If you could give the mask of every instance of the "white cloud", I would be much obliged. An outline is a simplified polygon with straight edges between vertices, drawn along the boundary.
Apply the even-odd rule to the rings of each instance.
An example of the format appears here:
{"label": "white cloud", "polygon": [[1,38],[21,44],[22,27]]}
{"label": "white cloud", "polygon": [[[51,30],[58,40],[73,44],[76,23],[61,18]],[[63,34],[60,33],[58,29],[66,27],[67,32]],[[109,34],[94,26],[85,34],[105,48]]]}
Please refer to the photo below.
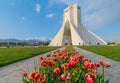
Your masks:
{"label": "white cloud", "polygon": [[83,13],[82,17],[83,15],[82,19],[83,17],[83,22],[87,27],[94,28],[98,28],[104,25],[112,23],[112,22],[120,20],[120,16],[118,15],[120,15],[120,11],[118,11],[120,7],[120,4],[117,3],[120,3],[120,0],[119,2],[116,0],[110,0],[112,1],[106,0],[107,1],[100,0],[98,0],[90,3],[89,1],[85,3],[89,6],[82,8],[84,9],[82,15]]}
{"label": "white cloud", "polygon": [[36,12],[39,13],[41,9],[41,5],[40,4],[36,4]]}
{"label": "white cloud", "polygon": [[89,28],[94,28],[92,29],[97,28],[98,28],[104,25],[109,24],[115,21],[120,21],[120,10],[119,12],[120,6],[120,0],[70,0],[72,1],[68,0],[58,0],[60,1],[56,0],[50,0],[49,4],[52,6],[55,4],[62,4],[60,5],[64,4],[69,5],[76,3],[77,3],[81,6],[82,20],[82,21],[84,25],[85,26]]}
{"label": "white cloud", "polygon": [[20,18],[24,21],[27,19],[24,17]]}
{"label": "white cloud", "polygon": [[47,14],[46,17],[47,18],[51,18],[55,16],[57,14],[52,13],[51,14]]}

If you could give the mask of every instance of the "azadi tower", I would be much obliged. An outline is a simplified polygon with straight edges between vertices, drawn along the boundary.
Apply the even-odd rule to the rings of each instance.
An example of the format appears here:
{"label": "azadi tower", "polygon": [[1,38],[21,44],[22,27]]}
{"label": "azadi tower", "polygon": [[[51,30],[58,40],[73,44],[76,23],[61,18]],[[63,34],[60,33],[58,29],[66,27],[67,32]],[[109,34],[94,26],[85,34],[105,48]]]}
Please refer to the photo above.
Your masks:
{"label": "azadi tower", "polygon": [[80,7],[76,4],[75,4],[71,6],[70,6],[64,10],[63,24],[62,25],[58,33],[57,34],[50,43],[49,46],[63,46],[68,44],[77,45],[98,45],[96,44],[102,45],[106,45],[107,43],[99,37],[86,28],[85,29],[81,21],[81,11]]}

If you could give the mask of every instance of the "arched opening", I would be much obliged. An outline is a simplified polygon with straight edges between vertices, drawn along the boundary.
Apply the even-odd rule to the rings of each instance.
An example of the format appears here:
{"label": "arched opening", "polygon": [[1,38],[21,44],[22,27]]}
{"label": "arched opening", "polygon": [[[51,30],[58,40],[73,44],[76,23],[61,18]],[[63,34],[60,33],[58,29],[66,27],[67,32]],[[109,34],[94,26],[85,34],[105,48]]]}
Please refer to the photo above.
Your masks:
{"label": "arched opening", "polygon": [[71,39],[71,35],[70,24],[68,20],[65,24],[63,37],[62,45],[71,45],[72,43]]}

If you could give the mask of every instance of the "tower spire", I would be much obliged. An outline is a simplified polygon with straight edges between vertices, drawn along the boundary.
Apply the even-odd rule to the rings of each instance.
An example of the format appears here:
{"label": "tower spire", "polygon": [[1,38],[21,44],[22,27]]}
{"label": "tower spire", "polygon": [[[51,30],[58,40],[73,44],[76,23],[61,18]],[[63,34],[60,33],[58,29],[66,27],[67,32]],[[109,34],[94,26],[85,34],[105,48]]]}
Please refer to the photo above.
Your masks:
{"label": "tower spire", "polygon": [[99,37],[86,28],[84,28],[83,24],[81,22],[81,16],[80,9],[79,5],[76,4],[72,5],[70,3],[71,0],[68,0],[69,5],[71,5],[71,7],[69,7],[64,10],[64,14],[63,23],[61,27],[61,28],[57,34],[50,43],[49,46],[63,46],[68,44],[77,45],[98,45],[96,44],[102,45],[106,45],[107,43]]}

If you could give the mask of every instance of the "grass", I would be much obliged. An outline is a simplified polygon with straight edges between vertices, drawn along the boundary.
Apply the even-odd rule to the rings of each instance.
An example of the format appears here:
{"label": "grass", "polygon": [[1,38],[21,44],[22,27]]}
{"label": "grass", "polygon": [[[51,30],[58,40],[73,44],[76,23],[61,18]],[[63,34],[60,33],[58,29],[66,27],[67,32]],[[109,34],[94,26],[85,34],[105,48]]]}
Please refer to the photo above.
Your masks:
{"label": "grass", "polygon": [[0,48],[0,67],[10,64],[15,62],[29,58],[43,53],[53,50],[57,49],[59,47],[43,47],[39,48]]}
{"label": "grass", "polygon": [[79,46],[79,47],[87,50],[95,53],[103,56],[109,58],[120,62],[120,46]]}

